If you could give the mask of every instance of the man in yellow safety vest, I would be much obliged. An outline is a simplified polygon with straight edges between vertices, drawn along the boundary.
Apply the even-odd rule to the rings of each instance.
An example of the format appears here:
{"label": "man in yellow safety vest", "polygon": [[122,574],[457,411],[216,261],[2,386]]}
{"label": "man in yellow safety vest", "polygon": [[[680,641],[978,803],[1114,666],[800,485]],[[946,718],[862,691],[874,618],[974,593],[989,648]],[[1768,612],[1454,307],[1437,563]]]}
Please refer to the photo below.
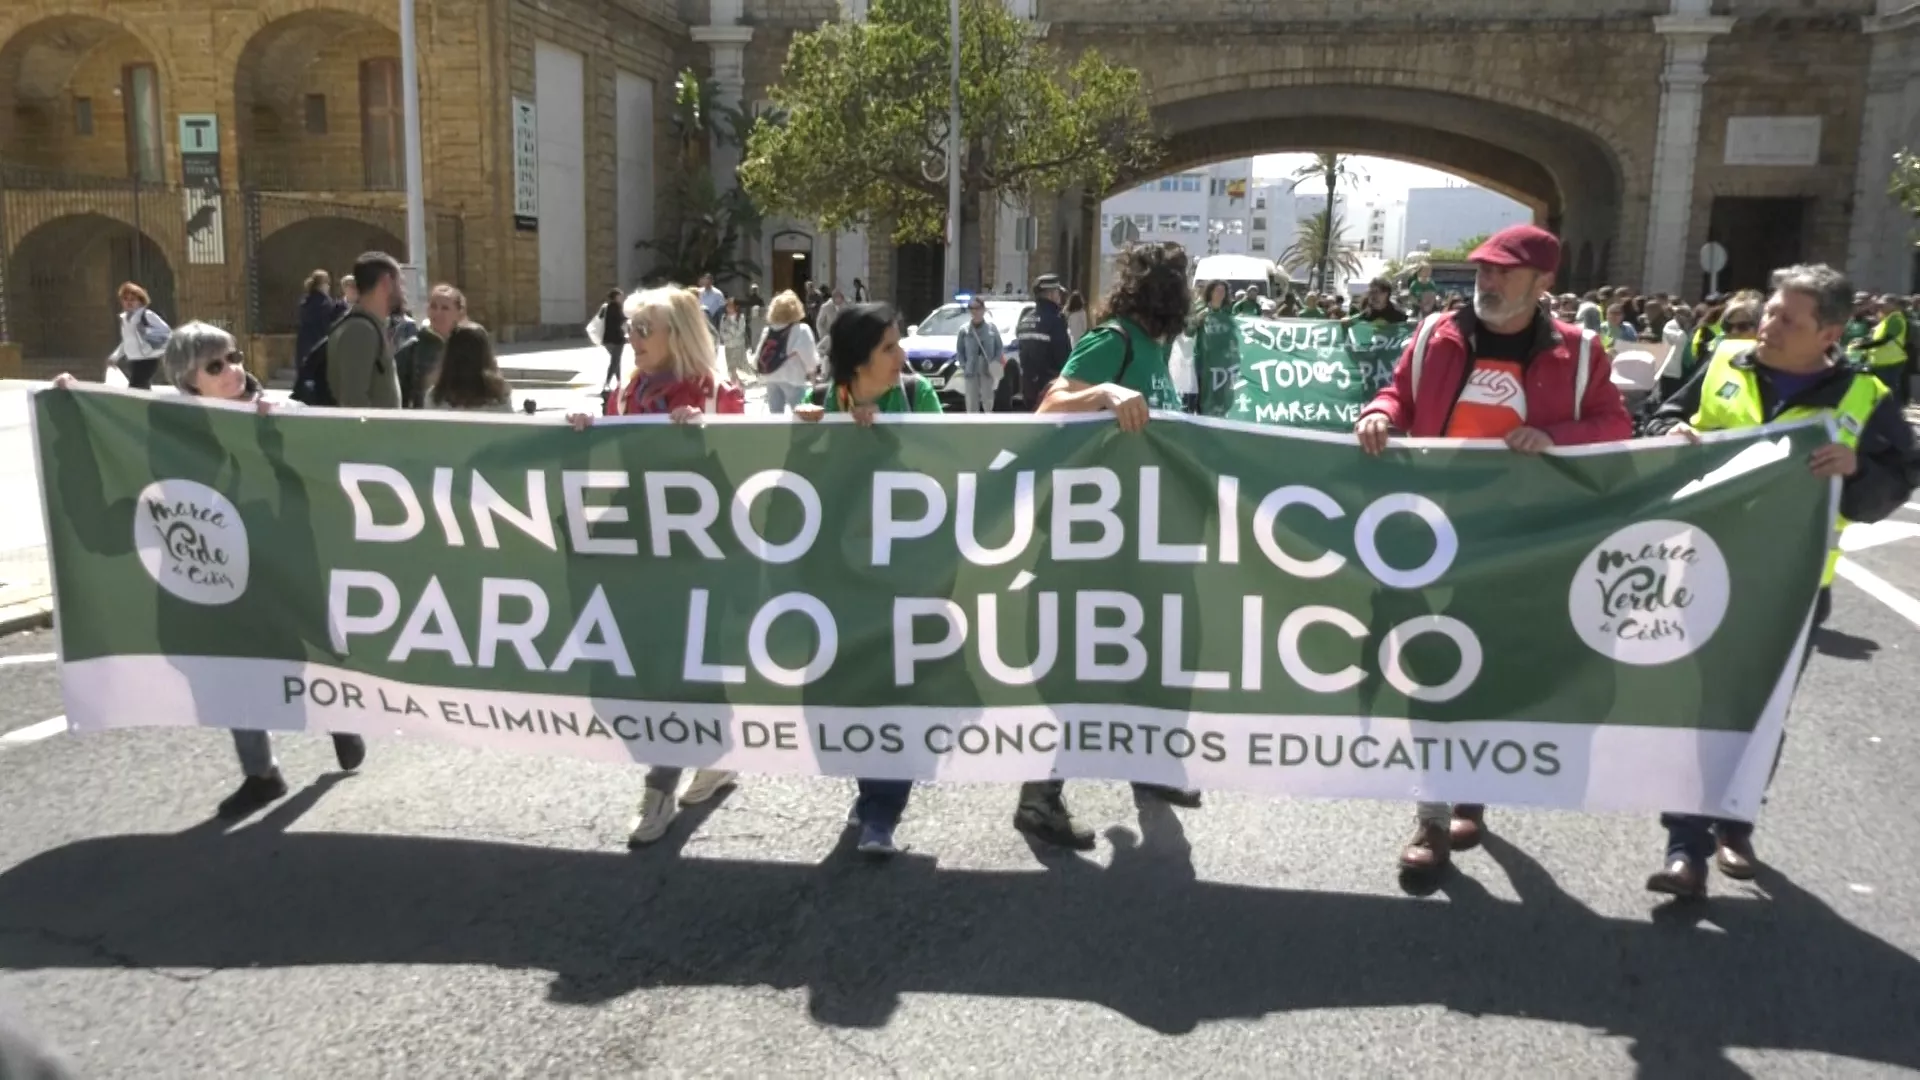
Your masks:
{"label": "man in yellow safety vest", "polygon": [[1912,331],[1899,297],[1884,294],[1877,302],[1878,320],[1865,338],[1854,343],[1850,350],[1886,385],[1896,399],[1904,406],[1909,396],[1909,336]]}
{"label": "man in yellow safety vest", "polygon": [[[1879,521],[1903,504],[1920,482],[1920,453],[1898,403],[1878,379],[1844,362],[1837,347],[1853,308],[1853,287],[1840,272],[1823,265],[1802,265],[1776,271],[1756,342],[1746,349],[1717,349],[1702,370],[1658,409],[1646,426],[1649,435],[1676,434],[1692,438],[1705,431],[1721,431],[1818,416],[1832,417],[1839,440],[1814,451],[1809,465],[1816,476],[1842,479],[1837,531],[1847,523]],[[1751,841],[1753,824],[1686,814],[1665,814],[1661,821],[1668,831],[1667,856],[1662,870],[1647,880],[1649,891],[1687,898],[1705,897],[1707,856],[1715,854],[1720,871],[1735,879],[1752,878],[1756,861]],[[1816,630],[1831,610],[1830,587],[1840,557],[1837,549],[1829,554],[1813,617]]]}

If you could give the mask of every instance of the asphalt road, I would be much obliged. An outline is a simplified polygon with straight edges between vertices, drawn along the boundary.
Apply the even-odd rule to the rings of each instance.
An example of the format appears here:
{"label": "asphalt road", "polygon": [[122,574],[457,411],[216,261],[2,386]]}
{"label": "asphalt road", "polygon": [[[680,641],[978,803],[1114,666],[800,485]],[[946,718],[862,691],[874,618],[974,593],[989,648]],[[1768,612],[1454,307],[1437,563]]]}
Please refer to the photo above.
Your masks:
{"label": "asphalt road", "polygon": [[[227,738],[215,731],[134,731],[0,744],[0,999],[96,1076],[624,1076],[647,1070],[750,1075],[1169,1074],[1361,1076],[1860,1075],[1920,1069],[1920,872],[1909,858],[1920,821],[1912,780],[1920,774],[1920,626],[1845,582],[1806,679],[1759,846],[1773,867],[1752,887],[1715,879],[1715,899],[1693,917],[1659,910],[1640,885],[1660,851],[1661,832],[1647,818],[1494,810],[1494,838],[1429,898],[1404,895],[1391,868],[1411,813],[1403,806],[1210,796],[1204,810],[1137,809],[1123,786],[1073,784],[1071,798],[1106,834],[1093,858],[1036,856],[1008,826],[1013,790],[986,786],[923,787],[901,832],[916,853],[885,867],[852,858],[840,827],[851,791],[844,781],[749,780],[708,812],[685,814],[666,844],[635,856],[621,844],[640,782],[636,770],[377,742],[361,775],[338,777],[323,739],[282,739],[281,762],[296,793],[273,811],[229,832],[207,819],[237,778]],[[60,712],[49,633],[0,639],[0,732],[17,732]],[[1920,596],[1920,538],[1857,552],[1859,566]]]}
{"label": "asphalt road", "polygon": [[209,818],[238,778],[228,738],[217,730],[47,734],[62,711],[50,632],[0,637],[0,1010],[18,1014],[95,1077],[625,1076],[648,1072],[826,1075],[1592,1076],[1877,1075],[1920,1068],[1920,865],[1907,861],[1920,828],[1920,507],[1852,538],[1859,575],[1836,586],[1836,612],[1805,677],[1758,846],[1771,867],[1751,886],[1715,878],[1715,899],[1692,914],[1660,907],[1641,889],[1663,840],[1651,818],[1494,809],[1491,840],[1429,897],[1401,891],[1393,861],[1412,824],[1408,806],[1212,795],[1198,812],[1136,806],[1124,785],[1071,784],[1073,805],[1105,835],[1092,857],[1037,855],[1012,831],[1010,786],[923,786],[900,833],[915,852],[884,867],[857,860],[842,829],[852,785],[842,781],[749,779],[714,806],[684,815],[666,842],[640,855],[623,848],[640,781],[638,770],[376,741],[360,775],[338,776],[324,738],[282,738],[277,749],[294,794],[269,813],[229,830]]}

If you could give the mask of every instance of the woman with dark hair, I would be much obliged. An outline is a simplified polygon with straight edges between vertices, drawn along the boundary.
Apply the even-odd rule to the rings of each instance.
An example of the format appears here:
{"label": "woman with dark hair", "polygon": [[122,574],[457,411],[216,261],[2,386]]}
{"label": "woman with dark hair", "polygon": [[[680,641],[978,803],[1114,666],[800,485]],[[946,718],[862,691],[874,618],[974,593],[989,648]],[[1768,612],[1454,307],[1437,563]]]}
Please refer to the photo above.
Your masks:
{"label": "woman with dark hair", "polygon": [[[1106,299],[1101,323],[1089,331],[1074,348],[1057,379],[1047,388],[1036,413],[1113,412],[1122,431],[1138,432],[1147,424],[1151,408],[1179,412],[1183,404],[1167,365],[1168,343],[1183,330],[1192,307],[1187,254],[1177,243],[1152,243],[1130,246],[1117,258],[1118,280]],[[1064,801],[1062,780],[1023,783],[1014,827],[1037,841],[1078,850],[1090,850],[1096,845],[1093,831],[1074,820]],[[1158,785],[1135,783],[1135,792],[1180,806],[1199,807],[1200,793]]]}
{"label": "woman with dark hair", "polygon": [[1082,294],[1077,290],[1070,293],[1064,309],[1070,343],[1076,344],[1088,329],[1088,315],[1086,302]]}
{"label": "woman with dark hair", "polygon": [[624,313],[622,293],[617,288],[609,290],[602,306],[592,318],[599,327],[598,343],[607,351],[609,358],[609,368],[603,382],[603,391],[618,387],[621,383],[623,350],[626,342],[626,318]]}
{"label": "woman with dark hair", "polygon": [[434,384],[427,396],[427,404],[434,409],[513,412],[510,386],[500,372],[491,339],[483,327],[474,323],[464,323],[451,330],[444,345]]}
{"label": "woman with dark hair", "polygon": [[[936,390],[922,377],[906,372],[897,311],[889,303],[854,303],[841,310],[829,328],[828,386],[811,388],[793,411],[798,421],[819,422],[828,412],[849,414],[857,425],[871,426],[878,414],[942,413]],[[900,852],[893,837],[914,785],[911,780],[861,780],[848,823],[859,829],[857,851],[883,859]]]}
{"label": "woman with dark hair", "polygon": [[1215,280],[1206,284],[1202,311],[1192,324],[1194,363],[1197,393],[1193,411],[1212,416],[1224,416],[1231,406],[1234,383],[1239,364],[1239,331],[1230,306],[1230,287],[1225,281]]}
{"label": "woman with dark hair", "polygon": [[345,305],[331,297],[331,276],[325,269],[316,269],[307,277],[305,293],[299,305],[294,359],[296,364],[308,354],[327,334],[333,325],[345,311]]}

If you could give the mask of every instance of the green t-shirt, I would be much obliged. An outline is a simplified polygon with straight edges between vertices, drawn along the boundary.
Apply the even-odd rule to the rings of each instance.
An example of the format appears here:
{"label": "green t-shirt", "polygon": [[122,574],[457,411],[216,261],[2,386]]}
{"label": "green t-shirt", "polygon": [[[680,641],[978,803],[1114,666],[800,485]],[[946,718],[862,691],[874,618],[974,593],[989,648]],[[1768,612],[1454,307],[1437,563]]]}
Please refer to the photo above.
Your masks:
{"label": "green t-shirt", "polygon": [[1416,277],[1409,285],[1408,292],[1416,303],[1423,294],[1437,294],[1439,290],[1437,285],[1430,280],[1422,281]]}
{"label": "green t-shirt", "polygon": [[1239,328],[1233,316],[1225,312],[1213,312],[1204,318],[1196,331],[1194,351],[1196,379],[1202,412],[1207,415],[1225,416],[1232,404],[1239,365]]}
{"label": "green t-shirt", "polygon": [[[1115,382],[1142,394],[1151,410],[1183,411],[1183,402],[1168,370],[1166,346],[1152,339],[1132,321],[1122,318],[1104,323],[1083,335],[1072,351],[1062,371],[1064,378],[1091,385]],[[1132,361],[1128,365],[1125,361],[1129,338],[1132,346]],[[1126,368],[1124,378],[1120,377],[1123,364]]]}
{"label": "green t-shirt", "polygon": [[[891,388],[873,403],[879,413],[942,413],[944,409],[934,388],[920,375],[906,375],[897,386]],[[803,400],[804,404],[821,406],[828,413],[841,411],[840,395],[833,393],[831,387],[810,387]]]}
{"label": "green t-shirt", "polygon": [[1258,299],[1249,298],[1238,301],[1232,306],[1232,314],[1253,317],[1259,317],[1261,313],[1261,305]]}

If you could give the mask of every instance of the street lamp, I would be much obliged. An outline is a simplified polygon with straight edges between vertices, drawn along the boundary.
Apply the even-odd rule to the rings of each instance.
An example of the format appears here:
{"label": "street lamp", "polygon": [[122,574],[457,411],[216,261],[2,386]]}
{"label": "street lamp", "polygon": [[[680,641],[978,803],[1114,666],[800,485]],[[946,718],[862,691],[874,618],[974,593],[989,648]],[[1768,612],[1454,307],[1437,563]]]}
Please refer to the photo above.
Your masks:
{"label": "street lamp", "polygon": [[406,177],[407,261],[413,280],[403,283],[412,303],[423,306],[428,264],[423,186],[423,161],[416,28],[416,0],[400,0],[400,20]]}
{"label": "street lamp", "polygon": [[947,157],[948,203],[945,254],[945,298],[950,298],[960,292],[961,170],[959,159],[962,121],[960,91],[961,69],[961,0],[950,0],[951,42],[950,112],[948,126]]}

